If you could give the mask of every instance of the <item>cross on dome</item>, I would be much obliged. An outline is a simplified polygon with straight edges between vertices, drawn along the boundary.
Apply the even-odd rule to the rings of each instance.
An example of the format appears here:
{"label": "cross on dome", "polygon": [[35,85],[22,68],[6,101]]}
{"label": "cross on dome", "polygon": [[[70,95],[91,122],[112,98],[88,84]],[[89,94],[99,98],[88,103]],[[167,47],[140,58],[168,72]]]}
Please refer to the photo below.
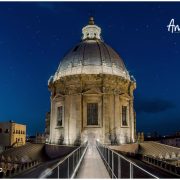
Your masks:
{"label": "cross on dome", "polygon": [[95,18],[91,17],[90,16],[89,23],[87,26],[83,27],[82,32],[83,36],[82,38],[83,40],[90,39],[101,39],[100,34],[101,36],[101,28],[96,25],[95,24],[94,19]]}

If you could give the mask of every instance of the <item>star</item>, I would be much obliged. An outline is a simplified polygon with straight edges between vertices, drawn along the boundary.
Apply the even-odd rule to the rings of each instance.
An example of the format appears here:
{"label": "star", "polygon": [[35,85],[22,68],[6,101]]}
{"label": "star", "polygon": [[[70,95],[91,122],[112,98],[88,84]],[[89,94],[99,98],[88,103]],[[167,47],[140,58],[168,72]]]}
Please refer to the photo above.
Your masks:
{"label": "star", "polygon": [[139,30],[139,28],[136,28],[135,31],[138,32]]}
{"label": "star", "polygon": [[149,24],[147,24],[146,27],[146,29],[149,29]]}

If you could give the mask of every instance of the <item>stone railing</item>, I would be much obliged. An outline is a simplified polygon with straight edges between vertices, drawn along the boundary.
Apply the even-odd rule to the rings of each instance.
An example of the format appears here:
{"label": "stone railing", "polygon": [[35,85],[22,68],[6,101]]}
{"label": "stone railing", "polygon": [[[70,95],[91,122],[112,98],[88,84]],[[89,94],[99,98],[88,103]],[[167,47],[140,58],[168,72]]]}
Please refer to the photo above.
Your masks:
{"label": "stone railing", "polygon": [[180,177],[180,167],[178,166],[165,161],[166,160],[156,158],[156,157],[151,156],[147,155],[143,155],[142,157],[142,161],[143,161],[154,166],[159,168],[178,177]]}
{"label": "stone railing", "polygon": [[0,172],[0,178],[8,178],[13,177],[20,174],[21,173],[22,173],[27,170],[36,166],[39,164],[39,161],[35,160],[36,161],[22,163],[20,162],[1,162],[0,165],[1,163],[0,167],[1,171]]}

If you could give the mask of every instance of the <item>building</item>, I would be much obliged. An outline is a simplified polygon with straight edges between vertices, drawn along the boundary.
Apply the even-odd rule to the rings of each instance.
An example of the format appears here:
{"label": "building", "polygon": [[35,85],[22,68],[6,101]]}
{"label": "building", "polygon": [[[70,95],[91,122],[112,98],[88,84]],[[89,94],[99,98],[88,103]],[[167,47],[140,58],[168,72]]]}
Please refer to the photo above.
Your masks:
{"label": "building", "polygon": [[175,135],[163,136],[160,140],[161,143],[172,146],[179,147],[180,147],[180,132],[176,132],[176,134]]}
{"label": "building", "polygon": [[49,138],[50,130],[50,112],[48,112],[46,113],[45,124],[45,134],[47,140]]}
{"label": "building", "polygon": [[0,122],[0,146],[7,148],[10,147],[15,147],[23,145],[26,143],[26,125],[19,124],[12,121],[8,121],[10,122]]}
{"label": "building", "polygon": [[36,133],[35,143],[40,144],[44,144],[46,141],[46,134],[44,133]]}
{"label": "building", "polygon": [[101,28],[94,24],[94,18],[90,17],[89,24],[82,29],[82,40],[71,49],[60,62],[60,64],[54,76],[51,76],[48,82],[48,87],[51,93],[50,133],[49,142],[54,143],[73,144],[80,141],[91,140],[97,139],[104,143],[111,144],[135,142],[136,124],[133,102],[134,101],[133,92],[136,87],[135,79],[128,72],[121,57],[109,46],[101,39]]}
{"label": "building", "polygon": [[27,137],[26,141],[31,143],[38,144],[44,144],[46,142],[46,138],[47,138],[45,133],[38,133],[40,132],[36,133],[36,135],[32,135]]}

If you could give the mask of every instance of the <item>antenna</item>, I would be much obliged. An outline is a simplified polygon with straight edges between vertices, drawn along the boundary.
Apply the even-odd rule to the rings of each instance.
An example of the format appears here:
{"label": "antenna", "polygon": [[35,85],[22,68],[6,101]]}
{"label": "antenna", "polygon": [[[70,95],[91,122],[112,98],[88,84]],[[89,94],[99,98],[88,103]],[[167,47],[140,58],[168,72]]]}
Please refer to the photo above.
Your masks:
{"label": "antenna", "polygon": [[91,17],[95,17],[95,10],[91,9],[90,11],[89,9],[88,16]]}

